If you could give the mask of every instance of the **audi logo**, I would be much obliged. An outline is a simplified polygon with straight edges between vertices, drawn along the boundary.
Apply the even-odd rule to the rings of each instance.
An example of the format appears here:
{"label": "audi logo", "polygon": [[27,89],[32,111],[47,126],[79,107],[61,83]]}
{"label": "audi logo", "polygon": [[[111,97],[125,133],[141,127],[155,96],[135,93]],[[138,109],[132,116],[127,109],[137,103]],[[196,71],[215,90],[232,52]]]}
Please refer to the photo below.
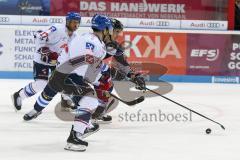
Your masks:
{"label": "audi logo", "polygon": [[165,21],[157,21],[156,24],[158,26],[168,27],[170,24],[169,22]]}
{"label": "audi logo", "polygon": [[10,21],[9,17],[0,17],[0,24],[1,22],[6,23]]}
{"label": "audi logo", "polygon": [[221,27],[220,23],[207,23],[207,27],[210,28],[220,28]]}
{"label": "audi logo", "polygon": [[61,18],[50,18],[49,21],[51,23],[63,23],[63,19]]}

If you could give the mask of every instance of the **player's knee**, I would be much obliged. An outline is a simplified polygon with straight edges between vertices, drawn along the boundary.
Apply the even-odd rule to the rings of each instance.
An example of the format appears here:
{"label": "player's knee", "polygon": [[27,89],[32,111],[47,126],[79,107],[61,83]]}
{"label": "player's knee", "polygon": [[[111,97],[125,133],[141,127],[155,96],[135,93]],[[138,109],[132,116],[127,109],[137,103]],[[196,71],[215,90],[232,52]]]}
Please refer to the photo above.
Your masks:
{"label": "player's knee", "polygon": [[79,109],[83,108],[87,109],[91,112],[93,112],[97,107],[99,103],[98,104],[98,99],[95,97],[85,96],[79,101],[78,105],[80,106],[78,107]]}
{"label": "player's knee", "polygon": [[47,84],[42,93],[44,95],[46,95],[46,97],[50,97],[50,99],[54,97],[57,93],[58,92],[54,90],[48,85]]}
{"label": "player's knee", "polygon": [[47,84],[47,81],[45,80],[36,80],[36,81],[32,83],[32,86],[35,91],[38,92],[43,90]]}

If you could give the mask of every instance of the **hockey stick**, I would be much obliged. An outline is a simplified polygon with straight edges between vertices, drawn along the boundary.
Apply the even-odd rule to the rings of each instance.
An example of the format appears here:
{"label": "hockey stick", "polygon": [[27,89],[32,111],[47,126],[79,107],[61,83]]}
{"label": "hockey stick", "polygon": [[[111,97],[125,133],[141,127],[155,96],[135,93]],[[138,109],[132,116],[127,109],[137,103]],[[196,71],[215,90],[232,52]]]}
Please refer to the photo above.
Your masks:
{"label": "hockey stick", "polygon": [[[182,107],[183,108],[188,110],[202,117],[215,123],[216,124],[220,125],[220,126],[224,131],[225,129],[225,127],[220,123],[210,118],[209,118],[206,116],[191,109],[173,100],[160,94],[160,93],[155,92],[155,91],[150,89],[146,87],[144,89],[149,91],[163,98],[176,104]],[[131,81],[132,83],[136,84],[135,82]]]}
{"label": "hockey stick", "polygon": [[[144,102],[145,97],[143,96],[141,96],[135,99],[130,101],[126,101],[118,97],[112,93],[108,91],[101,90],[99,90],[103,92],[103,95],[104,93],[106,97],[108,95],[116,99],[129,106],[132,106],[142,102],[143,100]],[[96,89],[94,90],[98,90],[100,89]]]}
{"label": "hockey stick", "polygon": [[209,118],[206,116],[191,109],[173,100],[158,93],[146,87],[145,88],[145,89],[157,95],[161,96],[161,97],[170,101],[188,110],[200,116],[213,122],[216,124],[220,125],[220,126],[224,131],[225,129],[225,127],[220,123],[216,121],[211,119],[212,118]]}
{"label": "hockey stick", "polygon": [[[118,100],[125,104],[129,105],[127,106],[132,106],[142,102],[142,100],[143,102],[145,98],[143,97],[145,96],[138,97],[137,99],[130,101],[126,101],[109,92],[107,90],[106,93]],[[82,89],[78,86],[80,85],[78,85],[74,82],[73,81],[70,77],[69,79],[74,86],[79,89]],[[76,90],[80,93],[78,94],[82,94],[78,91],[80,90]],[[97,90],[96,88],[95,90]]]}
{"label": "hockey stick", "polygon": [[115,95],[109,92],[108,91],[109,95],[110,95],[114,98],[120,101],[125,104],[129,105],[130,106],[135,105],[142,102],[142,100],[143,102],[145,98],[143,97],[145,96],[141,96],[136,99],[131,101],[127,101],[123,100]]}
{"label": "hockey stick", "polygon": [[[114,110],[117,106],[118,105],[112,105],[115,103],[115,99],[113,98],[111,101],[106,107],[104,111],[105,113],[109,113]],[[117,100],[117,102],[118,102],[118,101]]]}

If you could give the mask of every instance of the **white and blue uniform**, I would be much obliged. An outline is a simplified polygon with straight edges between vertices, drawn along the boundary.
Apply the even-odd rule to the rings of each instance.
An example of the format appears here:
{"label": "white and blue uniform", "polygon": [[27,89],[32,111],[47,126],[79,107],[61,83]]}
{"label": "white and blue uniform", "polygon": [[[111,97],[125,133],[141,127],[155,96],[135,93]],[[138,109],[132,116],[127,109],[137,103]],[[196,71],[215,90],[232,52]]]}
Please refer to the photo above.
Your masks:
{"label": "white and blue uniform", "polygon": [[[40,48],[44,47],[48,47],[50,51],[55,52],[59,54],[61,53],[61,50],[65,48],[67,44],[71,42],[71,40],[77,35],[74,31],[71,37],[69,37],[68,32],[68,30],[65,25],[61,24],[57,24],[50,27],[50,28],[44,31],[41,31],[36,34],[35,35],[36,42],[38,50]],[[42,61],[41,58],[41,54],[37,52],[34,55],[34,61],[38,63],[46,65],[55,66],[55,64],[50,64]]]}
{"label": "white and blue uniform", "polygon": [[[68,43],[77,35],[74,31],[71,37],[69,37],[68,32],[68,30],[65,25],[59,24],[57,24],[52,26],[48,29],[44,31],[39,31],[34,35],[36,42],[37,47],[37,51],[35,54],[34,52],[33,68],[34,82],[32,82],[27,85],[21,90],[19,94],[20,94],[21,100],[23,100],[28,97],[30,97],[43,90],[47,83],[49,76],[49,75],[54,69],[55,71],[56,63],[51,63],[46,62],[43,61],[41,56],[43,56],[42,53],[38,52],[42,47],[47,48],[50,52],[55,54],[55,61],[63,49],[67,47]],[[51,62],[51,57],[49,56],[48,60]]]}
{"label": "white and blue uniform", "polygon": [[[57,70],[64,73],[75,73],[92,83],[98,80],[100,77],[102,62],[103,59],[106,55],[106,50],[105,45],[102,41],[101,42],[97,36],[91,33],[85,33],[80,36],[76,36],[69,45],[68,49],[68,53],[64,53],[59,56],[58,61],[59,65],[57,66]],[[61,67],[62,63],[63,64],[65,65],[67,61],[77,59],[75,58],[80,57],[82,56],[86,56],[86,63],[79,66],[80,67],[72,68],[72,71],[68,70],[65,69],[65,67]],[[64,52],[66,51],[61,51]]]}
{"label": "white and blue uniform", "polygon": [[[68,53],[63,49],[58,59],[59,62],[56,68],[56,72],[47,85],[44,90],[42,94],[38,98],[33,108],[39,112],[43,110],[49,103],[54,96],[59,92],[69,91],[69,85],[64,82],[66,82],[66,78],[71,76],[72,74],[76,74],[80,77],[92,84],[98,81],[101,76],[101,72],[103,64],[102,61],[106,54],[106,50],[104,42],[99,39],[95,34],[89,33],[85,33],[80,36],[76,36],[68,45]],[[98,101],[97,97],[84,95],[79,95],[84,97],[78,102],[78,110],[79,116],[75,116],[74,126],[74,130],[83,133],[87,126],[92,112],[96,109],[98,105]],[[59,77],[55,76],[56,74],[63,75],[63,77],[59,76]],[[76,82],[77,85],[81,85],[81,82]]]}
{"label": "white and blue uniform", "polygon": [[[85,151],[87,146],[87,142],[81,140],[81,135],[85,135],[85,131],[90,132],[86,130],[89,124],[92,113],[98,106],[98,101],[97,97],[93,95],[94,89],[89,86],[99,79],[101,75],[101,71],[102,61],[106,55],[106,48],[104,43],[99,36],[104,36],[103,32],[99,32],[107,29],[110,32],[104,34],[112,34],[112,25],[111,20],[107,17],[103,15],[95,15],[92,19],[92,28],[95,33],[85,33],[80,36],[76,36],[69,44],[67,50],[62,50],[60,55],[58,59],[58,64],[48,83],[38,98],[34,106],[34,109],[24,116],[26,119],[30,120],[37,117],[41,112],[49,103],[58,92],[64,92],[68,94],[73,94],[77,96],[84,96],[78,103],[77,113],[75,116],[73,127],[70,132],[65,149],[69,150],[80,151]],[[77,79],[76,84],[70,76],[76,76],[75,79]],[[71,81],[70,85],[67,81]]]}
{"label": "white and blue uniform", "polygon": [[[88,60],[88,64],[82,65],[77,68],[72,72],[81,76],[89,82],[94,83],[98,82],[98,81],[101,76],[102,69],[105,68],[102,66],[106,66],[102,63],[102,61],[106,55],[106,50],[105,45],[102,41],[101,42],[97,36],[91,33],[86,33],[76,38],[70,43],[69,48],[69,55],[71,59],[73,59],[78,56],[82,54],[91,55]],[[96,97],[88,96],[84,96],[79,102],[78,112],[81,114],[82,113],[90,116],[90,114],[96,109],[99,104],[98,102],[98,98]],[[78,120],[84,119],[83,116],[78,117],[78,116],[75,117],[74,126],[74,130],[80,133],[83,133],[86,128],[89,124],[83,121],[84,120],[80,121]],[[92,112],[90,113],[86,113],[88,112]]]}

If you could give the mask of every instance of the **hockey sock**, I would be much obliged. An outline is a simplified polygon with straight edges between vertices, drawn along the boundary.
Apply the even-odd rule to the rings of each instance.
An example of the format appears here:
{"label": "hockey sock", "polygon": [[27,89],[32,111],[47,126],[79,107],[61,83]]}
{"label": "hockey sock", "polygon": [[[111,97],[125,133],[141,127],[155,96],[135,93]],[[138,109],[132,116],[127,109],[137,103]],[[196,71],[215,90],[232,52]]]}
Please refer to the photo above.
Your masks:
{"label": "hockey sock", "polygon": [[98,101],[96,97],[94,97],[84,96],[78,103],[77,115],[75,117],[74,124],[74,128],[72,129],[82,134],[84,133],[85,129],[89,126],[89,122],[93,111],[97,108],[98,104]]}
{"label": "hockey sock", "polygon": [[34,109],[38,111],[39,112],[43,110],[50,102],[57,93],[58,92],[56,92],[47,85],[44,89],[40,96],[38,98],[34,106]]}
{"label": "hockey sock", "polygon": [[88,127],[90,118],[91,117],[91,113],[88,109],[84,108],[79,109],[77,111],[77,115],[75,117],[74,122],[74,126],[73,130],[78,132],[82,134],[83,134],[86,128]]}
{"label": "hockey sock", "polygon": [[32,82],[27,85],[21,90],[19,94],[22,100],[24,100],[26,98],[30,97],[34,95],[40,91],[43,90],[47,83],[47,81],[45,80],[37,80],[33,82]]}

